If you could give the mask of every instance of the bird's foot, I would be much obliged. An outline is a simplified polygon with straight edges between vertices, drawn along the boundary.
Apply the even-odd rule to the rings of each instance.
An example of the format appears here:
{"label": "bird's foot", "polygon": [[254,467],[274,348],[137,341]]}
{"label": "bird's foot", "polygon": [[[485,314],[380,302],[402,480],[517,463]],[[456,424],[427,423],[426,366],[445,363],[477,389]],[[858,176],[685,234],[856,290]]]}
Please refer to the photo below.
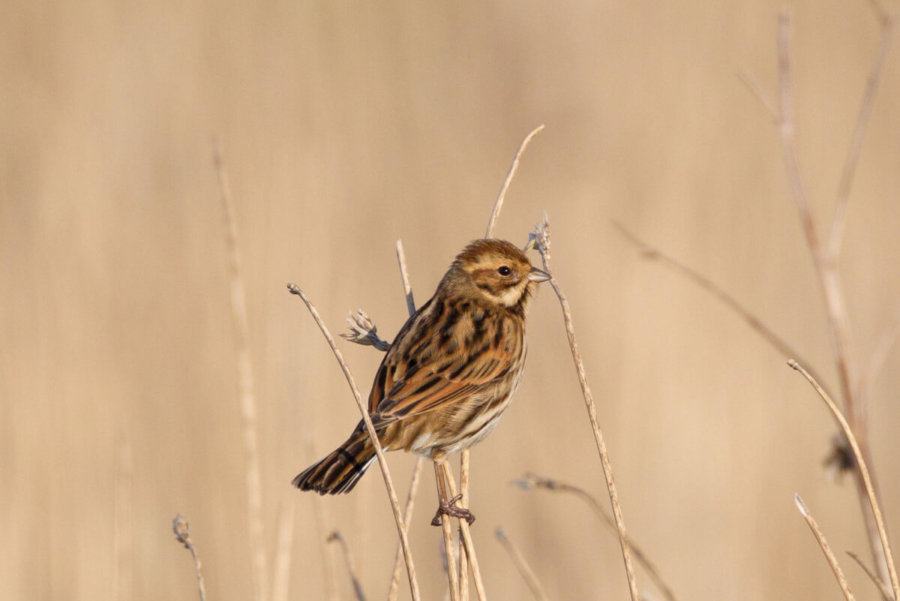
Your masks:
{"label": "bird's foot", "polygon": [[446,515],[466,520],[470,526],[475,520],[475,516],[467,508],[457,507],[456,504],[462,497],[461,493],[449,500],[440,500],[439,507],[430,524],[434,526],[442,526],[442,516]]}

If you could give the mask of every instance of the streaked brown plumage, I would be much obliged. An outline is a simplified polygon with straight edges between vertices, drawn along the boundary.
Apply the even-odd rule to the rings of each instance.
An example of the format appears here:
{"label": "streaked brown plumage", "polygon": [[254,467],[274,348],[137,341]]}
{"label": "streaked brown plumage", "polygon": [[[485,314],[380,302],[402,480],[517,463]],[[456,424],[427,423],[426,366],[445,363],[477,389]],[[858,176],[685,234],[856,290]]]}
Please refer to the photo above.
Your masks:
{"label": "streaked brown plumage", "polygon": [[[459,254],[439,284],[435,294],[401,328],[377,371],[367,406],[384,450],[405,450],[423,454],[441,462],[448,453],[465,449],[483,439],[497,424],[519,382],[526,355],[525,332],[525,309],[537,283],[550,277],[544,272],[531,266],[526,254],[510,243],[494,239],[473,241]],[[336,450],[292,480],[296,487],[324,494],[349,493],[375,457],[374,448],[361,420],[347,441]]]}

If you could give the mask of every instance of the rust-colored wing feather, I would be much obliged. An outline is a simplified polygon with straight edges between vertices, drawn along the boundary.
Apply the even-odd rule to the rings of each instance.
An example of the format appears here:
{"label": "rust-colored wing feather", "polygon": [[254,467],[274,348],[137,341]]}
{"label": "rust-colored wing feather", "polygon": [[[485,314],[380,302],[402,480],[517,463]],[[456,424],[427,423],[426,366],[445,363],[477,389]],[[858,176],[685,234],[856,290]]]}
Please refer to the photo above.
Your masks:
{"label": "rust-colored wing feather", "polygon": [[521,358],[523,337],[508,330],[519,327],[515,320],[489,318],[482,312],[434,297],[404,324],[378,370],[369,401],[369,409],[381,424],[442,408],[492,385],[509,371]]}

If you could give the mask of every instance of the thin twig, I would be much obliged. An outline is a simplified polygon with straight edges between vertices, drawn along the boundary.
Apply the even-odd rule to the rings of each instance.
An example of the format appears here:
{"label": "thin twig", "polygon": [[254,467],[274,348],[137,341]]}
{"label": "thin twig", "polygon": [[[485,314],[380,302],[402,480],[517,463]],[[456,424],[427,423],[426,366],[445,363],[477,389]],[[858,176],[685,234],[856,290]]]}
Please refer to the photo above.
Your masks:
{"label": "thin twig", "polygon": [[269,601],[267,556],[265,546],[264,524],[262,514],[262,492],[258,436],[258,424],[252,365],[249,340],[249,329],[238,232],[233,199],[219,144],[217,138],[214,142],[214,164],[219,184],[229,262],[230,297],[235,341],[243,440],[245,453],[250,553],[253,559],[252,571],[256,601]]}
{"label": "thin twig", "polygon": [[547,596],[536,575],[529,565],[520,551],[509,539],[502,528],[498,527],[495,531],[495,536],[507,552],[532,594],[539,601],[549,601],[549,597]]}
{"label": "thin twig", "polygon": [[301,289],[291,282],[288,286],[289,291],[301,298],[321,331],[337,360],[350,387],[375,450],[382,473],[403,550],[412,597],[414,601],[419,601],[420,597],[413,560],[407,534],[407,528],[400,511],[399,503],[384,454],[381,445],[366,407],[350,371],[342,355],[329,331],[314,306]]}
{"label": "thin twig", "polygon": [[[417,454],[406,501],[404,516],[404,523],[410,524],[413,516],[414,501],[420,479],[421,469],[425,459],[421,456]],[[399,591],[399,584],[402,562],[402,547],[398,544],[395,554],[393,570],[389,588],[388,601],[396,601]]]}
{"label": "thin twig", "polygon": [[[397,259],[409,315],[411,316],[415,313],[416,309],[405,257],[402,241],[398,239],[396,245]],[[404,521],[407,525],[411,523],[413,513],[414,499],[418,486],[423,461],[422,457],[417,455],[412,474],[405,506]],[[395,556],[388,596],[388,601],[395,601],[399,592],[399,584],[402,547],[398,544]]]}
{"label": "thin twig", "polygon": [[356,572],[355,564],[346,541],[339,531],[334,531],[329,536],[327,542],[335,542],[339,543],[351,581],[357,601],[367,601],[359,579]]}
{"label": "thin twig", "polygon": [[809,511],[799,494],[795,494],[794,498],[796,506],[808,525],[824,554],[830,566],[847,601],[854,601],[854,597],[849,589],[849,585],[838,562],[827,541],[814,518]]}
{"label": "thin twig", "polygon": [[205,601],[206,597],[206,593],[204,579],[202,573],[202,565],[195,546],[190,536],[190,528],[188,523],[179,512],[173,519],[172,527],[177,541],[185,546],[189,551],[192,557],[197,581],[198,591],[200,601]]}
{"label": "thin twig", "polygon": [[[601,504],[598,499],[580,487],[552,479],[535,475],[530,473],[512,483],[525,490],[538,488],[554,492],[562,492],[571,494],[583,499],[594,512],[614,533],[618,532],[614,519]],[[626,541],[636,561],[642,565],[659,590],[668,601],[677,601],[673,590],[662,577],[657,567],[636,543],[631,536],[627,534]]]}
{"label": "thin twig", "polygon": [[768,113],[774,123],[778,123],[778,112],[769,94],[764,91],[755,78],[745,71],[742,70],[737,73],[738,78],[746,85],[749,90],[760,102]]}
{"label": "thin twig", "polygon": [[846,553],[851,557],[878,588],[884,601],[894,601],[892,593],[889,587],[882,581],[878,577],[871,568],[867,566],[859,555],[853,551],[846,551]]}
{"label": "thin twig", "polygon": [[485,238],[490,238],[492,234],[494,226],[502,208],[506,193],[517,170],[521,156],[532,138],[545,128],[543,124],[537,127],[526,136],[521,143],[514,157],[496,200],[486,229]]}
{"label": "thin twig", "polygon": [[[743,319],[747,325],[767,342],[781,355],[787,357],[801,357],[800,353],[766,324],[754,313],[740,303],[737,299],[727,292],[718,284],[689,266],[670,256],[656,247],[641,239],[619,222],[613,220],[613,224],[627,240],[640,249],[642,258],[659,262],[682,275],[712,296]],[[823,381],[818,374],[814,373],[819,381]]]}
{"label": "thin twig", "polygon": [[415,313],[416,307],[412,291],[408,274],[405,255],[402,240],[398,239],[396,243],[396,252],[408,310],[410,316]]}
{"label": "thin twig", "polygon": [[550,283],[559,300],[562,309],[566,332],[570,348],[575,365],[585,404],[606,480],[608,492],[616,524],[632,601],[641,601],[637,585],[630,549],[627,542],[627,534],[614,480],[610,460],[598,421],[595,404],[587,382],[585,370],[576,341],[570,307],[566,297],[550,269],[550,227],[546,213],[542,223],[537,226],[531,237],[541,256],[544,270],[551,275]]}
{"label": "thin twig", "polygon": [[895,599],[900,599],[900,586],[891,548],[879,503],[875,492],[867,465],[855,436],[846,418],[828,394],[802,365],[793,360],[787,361],[790,367],[800,372],[808,381],[826,404],[843,431],[853,451],[859,471],[865,485],[867,496],[877,526],[882,548],[884,553],[884,561],[887,565],[892,589]]}
{"label": "thin twig", "polygon": [[295,503],[287,502],[281,504],[279,511],[276,532],[277,536],[273,578],[272,583],[272,601],[288,601],[289,594],[295,515]]}
{"label": "thin twig", "polygon": [[[443,535],[444,553],[451,601],[459,601],[459,579],[458,564],[452,528],[452,521],[449,515],[440,515],[440,522]],[[450,496],[445,487],[448,487],[445,473],[449,471],[446,460],[440,461],[433,461],[437,494],[439,501],[455,497],[455,493]]]}
{"label": "thin twig", "polygon": [[[464,449],[460,454],[460,495],[461,493],[460,505],[467,508],[470,507],[469,485],[470,473],[470,449]],[[469,565],[468,556],[465,545],[460,542],[459,549],[459,565],[460,575],[459,579],[460,591],[460,601],[468,601],[469,595],[469,583],[468,579],[469,571]],[[462,534],[460,529],[460,540],[462,540]]]}
{"label": "thin twig", "polygon": [[[460,519],[459,522],[460,533],[466,548],[477,596],[479,601],[486,601],[486,594],[474,545],[471,536],[468,522],[464,519]],[[457,496],[457,487],[448,463],[446,461],[441,463],[446,480],[450,490],[450,498]]]}
{"label": "thin twig", "polygon": [[839,256],[844,234],[849,196],[857,166],[859,162],[862,147],[875,99],[881,82],[888,53],[891,45],[893,30],[893,19],[889,14],[882,12],[876,4],[874,9],[880,17],[881,29],[881,38],[877,57],[868,78],[847,155],[843,166],[839,184],[828,250],[830,257],[835,258]]}

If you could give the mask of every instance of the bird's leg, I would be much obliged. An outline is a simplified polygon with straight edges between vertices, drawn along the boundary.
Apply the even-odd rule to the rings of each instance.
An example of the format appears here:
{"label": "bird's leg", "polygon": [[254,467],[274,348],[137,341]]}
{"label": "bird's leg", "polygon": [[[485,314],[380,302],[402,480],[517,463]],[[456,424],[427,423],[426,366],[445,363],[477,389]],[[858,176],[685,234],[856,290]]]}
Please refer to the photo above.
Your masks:
{"label": "bird's leg", "polygon": [[449,467],[444,457],[434,459],[435,465],[435,475],[438,483],[439,499],[439,506],[435,515],[431,523],[434,527],[442,525],[442,516],[446,515],[466,520],[471,525],[475,520],[475,516],[467,508],[457,507],[456,504],[462,497],[460,493],[451,498],[448,492],[449,488],[448,483],[448,475],[447,471]]}

